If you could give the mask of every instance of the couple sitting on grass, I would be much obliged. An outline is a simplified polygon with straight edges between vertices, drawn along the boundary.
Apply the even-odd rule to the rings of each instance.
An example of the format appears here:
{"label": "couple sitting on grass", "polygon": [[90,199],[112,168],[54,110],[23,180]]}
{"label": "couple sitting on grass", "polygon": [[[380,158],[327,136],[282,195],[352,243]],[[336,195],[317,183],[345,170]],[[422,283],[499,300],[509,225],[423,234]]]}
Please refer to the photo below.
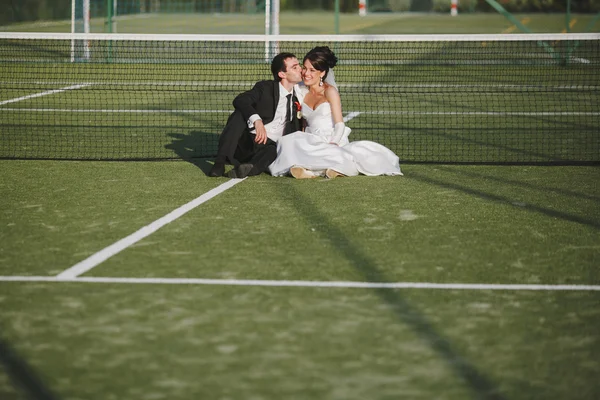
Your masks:
{"label": "couple sitting on grass", "polygon": [[223,176],[226,162],[235,166],[227,175],[232,178],[243,178],[267,172],[274,176],[292,176],[298,179],[313,178],[320,176],[331,178],[342,176],[371,175],[401,175],[398,157],[389,149],[373,141],[361,141],[349,142],[348,137],[351,131],[343,122],[341,102],[332,69],[337,64],[337,56],[327,47],[316,47],[305,55],[302,67],[294,54],[280,53],[272,59],[271,70],[275,80],[258,82],[252,89],[237,96],[233,102],[235,110],[230,116],[219,140],[217,158],[208,176],[215,177]]}

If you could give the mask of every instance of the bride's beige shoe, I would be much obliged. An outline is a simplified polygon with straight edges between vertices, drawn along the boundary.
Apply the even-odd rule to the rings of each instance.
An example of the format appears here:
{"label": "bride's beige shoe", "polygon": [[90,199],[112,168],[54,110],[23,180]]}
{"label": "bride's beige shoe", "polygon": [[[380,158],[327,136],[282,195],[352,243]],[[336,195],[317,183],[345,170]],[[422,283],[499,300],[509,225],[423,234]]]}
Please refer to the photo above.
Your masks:
{"label": "bride's beige shoe", "polygon": [[305,179],[316,178],[316,175],[310,171],[309,171],[302,167],[295,166],[290,169],[291,174],[294,178],[299,179]]}
{"label": "bride's beige shoe", "polygon": [[325,173],[326,177],[330,179],[332,179],[338,177],[344,177],[347,175],[344,175],[332,169],[327,169]]}

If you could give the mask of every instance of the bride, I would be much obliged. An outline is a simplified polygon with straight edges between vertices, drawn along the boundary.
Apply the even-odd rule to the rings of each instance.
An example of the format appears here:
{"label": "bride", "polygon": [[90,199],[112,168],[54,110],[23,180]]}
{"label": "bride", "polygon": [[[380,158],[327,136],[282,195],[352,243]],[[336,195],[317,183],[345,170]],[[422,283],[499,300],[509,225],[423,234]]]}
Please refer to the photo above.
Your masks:
{"label": "bride", "polygon": [[294,132],[279,139],[277,147],[277,159],[268,167],[273,176],[282,176],[290,174],[298,179],[313,178],[321,175],[331,179],[340,176],[355,176],[360,173],[371,176],[380,175],[402,175],[399,164],[399,158],[388,148],[372,141],[361,141],[349,142],[348,137],[351,131],[343,122],[341,99],[334,80],[332,68],[337,64],[337,57],[327,46],[313,48],[304,58],[303,82],[307,90],[300,108],[307,123],[306,130]]}

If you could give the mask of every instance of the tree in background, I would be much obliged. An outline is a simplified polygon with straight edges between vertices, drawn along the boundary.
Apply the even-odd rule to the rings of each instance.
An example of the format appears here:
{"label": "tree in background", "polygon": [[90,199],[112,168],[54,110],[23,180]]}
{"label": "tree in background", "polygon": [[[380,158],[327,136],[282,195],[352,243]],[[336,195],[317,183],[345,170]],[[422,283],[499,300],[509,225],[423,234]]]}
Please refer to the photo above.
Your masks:
{"label": "tree in background", "polygon": [[429,12],[433,10],[433,0],[411,0],[410,5],[409,11],[414,12]]}
{"label": "tree in background", "polygon": [[71,0],[0,0],[0,24],[45,20],[69,19],[71,12]]}

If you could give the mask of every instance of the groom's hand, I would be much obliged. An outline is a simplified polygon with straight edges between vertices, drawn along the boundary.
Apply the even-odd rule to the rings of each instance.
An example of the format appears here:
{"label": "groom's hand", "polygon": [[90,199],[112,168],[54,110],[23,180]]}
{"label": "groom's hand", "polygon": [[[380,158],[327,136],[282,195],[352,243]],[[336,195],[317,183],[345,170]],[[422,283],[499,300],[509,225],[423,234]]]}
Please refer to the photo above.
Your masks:
{"label": "groom's hand", "polygon": [[267,140],[267,133],[262,120],[258,120],[254,122],[255,131],[256,133],[255,138],[255,142],[258,144],[266,144]]}

